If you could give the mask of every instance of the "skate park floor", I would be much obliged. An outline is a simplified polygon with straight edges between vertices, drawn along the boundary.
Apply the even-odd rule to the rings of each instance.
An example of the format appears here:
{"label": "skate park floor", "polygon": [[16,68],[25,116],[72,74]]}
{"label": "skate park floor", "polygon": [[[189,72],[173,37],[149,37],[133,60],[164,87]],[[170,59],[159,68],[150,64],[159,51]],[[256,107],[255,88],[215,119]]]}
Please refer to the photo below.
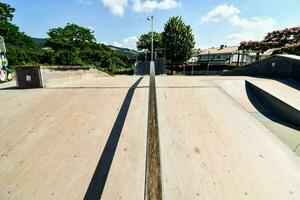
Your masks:
{"label": "skate park floor", "polygon": [[[13,82],[0,84],[0,102],[2,106],[0,118],[0,199],[138,199],[144,199],[146,154],[149,77],[128,76],[90,78],[78,81],[57,84],[51,88],[39,89],[17,90]],[[156,84],[158,120],[162,177],[163,199],[220,199],[224,200],[247,199],[263,200],[268,199],[300,199],[300,134],[299,127],[288,124],[276,116],[271,116],[267,106],[252,98],[245,87],[245,79],[268,91],[293,107],[299,108],[299,91],[281,81],[248,77],[156,76]]]}

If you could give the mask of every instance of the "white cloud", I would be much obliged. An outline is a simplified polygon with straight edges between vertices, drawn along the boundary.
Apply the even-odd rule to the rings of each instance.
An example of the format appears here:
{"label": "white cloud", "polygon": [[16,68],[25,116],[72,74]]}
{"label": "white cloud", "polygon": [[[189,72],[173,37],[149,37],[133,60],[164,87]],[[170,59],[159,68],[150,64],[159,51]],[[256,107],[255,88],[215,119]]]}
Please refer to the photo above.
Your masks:
{"label": "white cloud", "polygon": [[104,6],[109,8],[111,13],[114,15],[118,16],[120,17],[124,15],[125,11],[125,7],[127,7],[128,1],[129,0],[101,0]]}
{"label": "white cloud", "polygon": [[114,43],[113,41],[113,46],[119,47],[123,47],[123,45],[115,41]]}
{"label": "white cloud", "polygon": [[269,32],[275,30],[276,22],[277,21],[272,18],[268,17],[254,17],[250,19],[241,18],[237,15],[233,16],[229,18],[229,23],[233,26],[238,27],[241,29],[241,33],[234,33],[228,36],[228,40],[229,39],[233,41],[254,40],[260,40]]}
{"label": "white cloud", "polygon": [[[176,0],[163,0],[159,1],[155,0],[101,0],[104,6],[110,9],[110,10],[112,14],[120,17],[124,15],[125,11],[125,9],[128,5],[129,1],[130,3],[130,7],[131,5],[134,12],[143,13],[147,13],[151,12],[156,9],[164,10],[173,9],[179,7],[180,7],[181,3]],[[78,0],[81,1],[91,1],[89,0]]]}
{"label": "white cloud", "polygon": [[228,39],[234,42],[234,41],[238,42],[242,41],[251,40],[253,39],[250,39],[255,37],[251,34],[247,33],[243,32],[245,33],[233,33],[228,36]]}
{"label": "white cloud", "polygon": [[201,18],[201,22],[204,23],[213,22],[217,22],[221,19],[223,18],[227,18],[229,17],[240,13],[240,10],[236,7],[232,5],[222,4],[223,5],[219,5],[213,9],[206,15]]}
{"label": "white cloud", "polygon": [[241,18],[237,15],[233,15],[235,16],[230,17],[229,22],[231,25],[239,27],[245,30],[257,32],[257,31],[261,32],[262,30],[269,31],[273,29],[274,29],[276,22],[273,18],[267,17],[254,17],[251,19],[247,19]]}
{"label": "white cloud", "polygon": [[79,3],[86,5],[91,5],[92,3],[92,1],[90,0],[78,0]]}
{"label": "white cloud", "polygon": [[206,15],[201,18],[202,23],[214,22],[218,22],[221,20],[226,20],[233,27],[237,27],[241,31],[234,33],[230,34],[227,38],[232,43],[238,44],[242,41],[247,40],[262,40],[267,33],[276,29],[276,20],[270,17],[253,17],[249,19],[240,17],[240,9],[232,5],[229,6],[225,4],[217,6],[213,9]]}
{"label": "white cloud", "polygon": [[128,48],[131,49],[136,49],[136,44],[138,40],[138,37],[134,36],[133,36],[123,39],[122,44],[123,42],[123,46]]}
{"label": "white cloud", "polygon": [[113,44],[114,46],[127,48],[132,49],[136,49],[136,42],[138,41],[138,37],[134,36],[132,36],[130,37],[125,38],[120,42],[115,42],[117,41],[113,42]]}
{"label": "white cloud", "polygon": [[151,12],[156,9],[164,10],[173,9],[179,7],[180,7],[181,3],[176,1],[177,0],[164,0],[160,1],[152,0],[143,0],[145,1],[137,0],[131,0],[133,3],[133,9],[135,12],[142,13],[147,13]]}
{"label": "white cloud", "polygon": [[96,30],[95,29],[93,26],[89,25],[88,28],[89,29],[92,31]]}

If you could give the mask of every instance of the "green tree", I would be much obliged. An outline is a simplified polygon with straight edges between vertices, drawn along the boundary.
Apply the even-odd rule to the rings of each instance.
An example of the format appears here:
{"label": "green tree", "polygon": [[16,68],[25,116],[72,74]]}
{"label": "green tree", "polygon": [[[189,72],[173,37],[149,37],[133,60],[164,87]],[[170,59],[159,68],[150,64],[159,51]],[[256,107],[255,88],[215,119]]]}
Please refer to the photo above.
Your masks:
{"label": "green tree", "polygon": [[12,8],[10,5],[0,2],[0,21],[2,21],[7,22],[12,21],[13,17],[14,17],[13,13],[15,12],[15,8]]}
{"label": "green tree", "polygon": [[92,31],[89,29],[82,27],[79,26],[75,24],[68,24],[63,28],[57,28],[51,29],[48,33],[48,34],[50,38],[47,40],[45,45],[55,50],[71,50],[75,48],[85,49],[91,47],[91,45],[95,45],[96,41]]}
{"label": "green tree", "polygon": [[36,47],[36,46],[32,39],[24,33],[22,32],[20,32],[19,28],[15,25],[8,22],[0,21],[0,35],[4,37],[5,41],[6,42],[8,47],[15,47],[22,48],[35,49]]}
{"label": "green tree", "polygon": [[7,46],[9,47],[14,46],[12,47],[27,48],[33,49],[36,47],[34,43],[31,38],[24,33],[19,30],[19,27],[11,23],[12,20],[14,16],[13,13],[15,12],[15,8],[12,8],[10,5],[3,3],[0,2],[0,35],[4,37],[6,43],[8,43]]}
{"label": "green tree", "polygon": [[[152,36],[152,32],[149,32],[149,33],[141,35],[138,39],[137,44],[137,49],[140,50],[146,50],[151,51],[151,44]],[[162,39],[162,33],[153,32],[153,39],[154,49],[159,48],[163,48]]]}
{"label": "green tree", "polygon": [[292,28],[287,28],[282,30],[278,30],[268,33],[262,41],[242,41],[239,48],[242,49],[247,50],[251,50],[259,52],[264,52],[270,49],[275,48],[279,48],[277,49],[284,48],[290,46],[295,46],[299,45],[300,41],[300,27],[294,27]]}
{"label": "green tree", "polygon": [[290,28],[287,28],[282,30],[278,30],[268,33],[262,41],[241,41],[239,49],[249,51],[253,51],[257,52],[258,55],[270,49],[277,49],[272,53],[287,53],[299,55],[300,41],[300,27],[294,27]]}
{"label": "green tree", "polygon": [[191,26],[187,25],[183,22],[182,18],[177,16],[178,17],[171,17],[165,25],[164,30],[162,34],[162,41],[164,46],[166,50],[166,58],[172,62],[172,72],[173,74],[173,70],[174,64],[181,64],[189,59],[192,55],[192,50],[194,49],[195,45],[195,41]]}
{"label": "green tree", "polygon": [[39,61],[40,54],[35,51],[36,47],[35,43],[33,42],[31,38],[24,33],[19,30],[19,27],[11,23],[14,16],[15,9],[10,6],[10,5],[0,2],[0,35],[4,37],[6,43],[7,51],[7,56],[9,63],[9,65],[13,66],[22,64],[27,64],[38,63]]}

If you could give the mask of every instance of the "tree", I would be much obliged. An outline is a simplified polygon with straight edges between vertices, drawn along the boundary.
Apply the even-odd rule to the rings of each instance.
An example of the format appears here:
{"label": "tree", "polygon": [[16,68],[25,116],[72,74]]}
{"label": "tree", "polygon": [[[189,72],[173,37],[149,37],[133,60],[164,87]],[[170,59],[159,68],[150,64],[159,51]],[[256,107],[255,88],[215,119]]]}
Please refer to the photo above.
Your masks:
{"label": "tree", "polygon": [[0,21],[0,35],[4,37],[5,41],[6,42],[8,47],[15,47],[22,48],[35,49],[36,47],[36,46],[32,39],[23,32],[20,32],[19,28],[15,25],[8,22],[6,22]]}
{"label": "tree", "polygon": [[[138,39],[137,44],[137,49],[141,51],[142,50],[146,50],[151,51],[151,44],[152,36],[152,32],[149,32],[149,33],[141,35]],[[159,48],[163,48],[162,39],[162,33],[153,32],[153,39],[154,49]]]}
{"label": "tree", "polygon": [[15,8],[12,8],[10,5],[3,3],[0,2],[0,35],[3,36],[8,47],[13,46],[15,47],[26,48],[34,49],[36,47],[34,43],[31,38],[24,33],[20,31],[18,27],[10,22],[13,18],[14,17],[13,13],[15,12]]}
{"label": "tree", "polygon": [[10,65],[12,66],[22,64],[36,63],[39,59],[39,53],[34,51],[36,47],[35,44],[29,36],[19,30],[19,27],[11,23],[14,16],[15,9],[10,6],[10,5],[0,2],[0,35],[4,37],[6,43],[7,51],[7,57]]}
{"label": "tree", "polygon": [[13,17],[14,17],[13,13],[15,12],[15,8],[12,8],[10,5],[0,2],[0,21],[7,22],[12,21]]}
{"label": "tree", "polygon": [[79,48],[82,49],[86,48],[90,48],[91,45],[95,45],[96,44],[96,40],[91,30],[83,27],[81,27],[75,24],[68,24],[63,28],[57,28],[51,29],[48,33],[48,34],[50,38],[47,40],[45,45],[55,50],[71,50],[75,48]]}
{"label": "tree", "polygon": [[292,27],[294,28],[289,28],[282,30],[277,30],[267,34],[263,41],[242,41],[239,48],[242,49],[247,50],[251,50],[256,51],[260,53],[267,51],[268,49],[277,48],[279,49],[286,48],[289,46],[295,46],[293,45],[299,46],[300,44],[300,27]]}
{"label": "tree", "polygon": [[182,18],[177,16],[178,17],[171,17],[165,25],[164,30],[162,34],[162,41],[164,46],[166,50],[166,58],[172,62],[172,74],[173,72],[173,68],[174,64],[181,64],[187,60],[192,56],[192,51],[195,46],[195,41],[191,26],[185,24],[182,20]]}

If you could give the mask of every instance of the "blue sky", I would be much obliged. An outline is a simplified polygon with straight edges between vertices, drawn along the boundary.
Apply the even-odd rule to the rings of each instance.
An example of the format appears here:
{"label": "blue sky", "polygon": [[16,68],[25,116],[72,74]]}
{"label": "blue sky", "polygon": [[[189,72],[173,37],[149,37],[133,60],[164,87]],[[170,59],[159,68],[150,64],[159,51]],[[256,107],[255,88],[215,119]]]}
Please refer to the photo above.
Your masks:
{"label": "blue sky", "polygon": [[21,30],[33,37],[43,38],[47,37],[47,33],[50,28],[65,26],[68,22],[78,24],[82,26],[88,27],[94,31],[97,41],[124,47],[134,48],[138,36],[149,31],[150,25],[146,18],[149,15],[155,15],[155,31],[163,31],[163,26],[170,16],[180,15],[186,23],[192,26],[198,48],[206,48],[223,44],[230,45],[238,45],[241,40],[259,40],[268,32],[273,30],[300,25],[300,0],[232,0],[228,1],[218,0],[138,0],[31,0],[1,0],[16,8],[15,18],[13,22],[19,26]]}

